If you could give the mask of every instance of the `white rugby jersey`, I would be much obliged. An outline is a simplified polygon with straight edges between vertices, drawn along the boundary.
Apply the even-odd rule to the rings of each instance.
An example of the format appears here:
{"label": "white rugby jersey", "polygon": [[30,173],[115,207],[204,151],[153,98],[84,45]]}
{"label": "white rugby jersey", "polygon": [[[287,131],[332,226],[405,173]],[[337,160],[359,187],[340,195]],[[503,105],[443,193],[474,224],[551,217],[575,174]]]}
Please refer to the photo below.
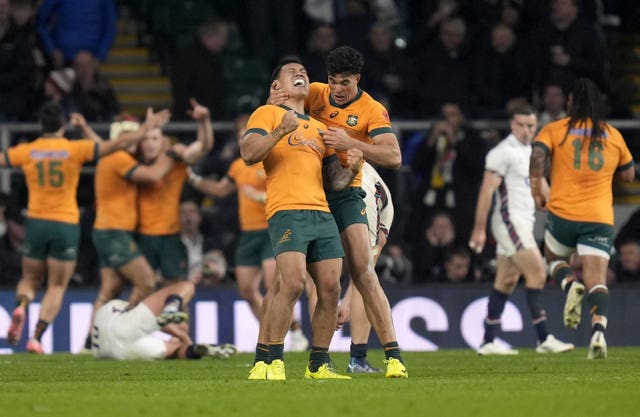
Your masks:
{"label": "white rugby jersey", "polygon": [[375,169],[365,161],[362,171],[362,187],[366,194],[365,200],[369,229],[372,240],[372,246],[376,244],[378,232],[382,230],[388,236],[393,219],[394,214],[394,210],[389,189]]}
{"label": "white rugby jersey", "polygon": [[491,171],[502,176],[503,180],[493,196],[494,205],[492,217],[492,221],[500,221],[507,223],[514,221],[529,222],[532,226],[535,221],[535,203],[531,193],[529,178],[529,165],[531,153],[531,145],[524,145],[511,133],[487,154],[485,162],[485,170]]}

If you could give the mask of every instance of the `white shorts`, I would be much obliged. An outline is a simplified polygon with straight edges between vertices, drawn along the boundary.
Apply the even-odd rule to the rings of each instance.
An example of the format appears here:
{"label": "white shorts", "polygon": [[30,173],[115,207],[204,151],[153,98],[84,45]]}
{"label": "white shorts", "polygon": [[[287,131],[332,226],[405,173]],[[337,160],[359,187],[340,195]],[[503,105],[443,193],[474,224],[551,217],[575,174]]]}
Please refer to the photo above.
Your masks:
{"label": "white shorts", "polygon": [[516,221],[511,221],[507,224],[502,220],[496,220],[495,217],[491,223],[491,230],[497,244],[497,254],[510,257],[520,251],[533,248],[537,248],[538,246],[533,233],[533,224],[528,222]]}
{"label": "white shorts", "polygon": [[92,348],[94,355],[98,358],[104,358],[120,360],[139,359],[163,359],[166,354],[166,343],[150,334],[160,329],[157,323],[157,318],[149,308],[142,302],[130,310],[124,310],[127,303],[121,300],[112,300],[96,312],[92,332]]}
{"label": "white shorts", "polygon": [[390,229],[394,216],[394,208],[392,202],[389,197],[388,204],[378,212],[378,203],[375,196],[368,192],[364,200],[365,201],[368,225],[371,247],[374,248],[378,243],[378,234],[381,230],[388,237]]}

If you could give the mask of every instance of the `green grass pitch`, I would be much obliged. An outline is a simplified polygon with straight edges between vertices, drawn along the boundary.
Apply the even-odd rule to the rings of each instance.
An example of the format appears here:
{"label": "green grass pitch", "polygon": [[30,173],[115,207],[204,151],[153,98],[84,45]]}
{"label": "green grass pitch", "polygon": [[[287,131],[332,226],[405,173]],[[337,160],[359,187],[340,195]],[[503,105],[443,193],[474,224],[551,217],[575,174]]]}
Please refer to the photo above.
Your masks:
{"label": "green grass pitch", "polygon": [[[306,381],[303,376],[307,353],[286,353],[287,378],[286,382],[246,381],[252,355],[242,354],[228,360],[223,360],[132,362],[98,361],[89,356],[58,354],[43,356],[24,354],[0,356],[0,415],[8,417],[33,416],[75,417],[114,416],[176,417],[191,416],[250,416],[307,417],[386,416],[397,417],[420,416],[597,416],[640,416],[640,348],[609,347],[609,359],[602,361],[587,361],[585,348],[561,355],[540,355],[529,349],[521,350],[520,355],[511,357],[478,357],[472,350],[446,350],[428,353],[404,352],[409,372],[409,380],[386,380],[382,375],[358,375],[349,381]],[[347,353],[333,353],[332,357],[338,371],[344,371],[348,358]],[[376,365],[382,366],[382,351],[371,351],[368,358]]]}

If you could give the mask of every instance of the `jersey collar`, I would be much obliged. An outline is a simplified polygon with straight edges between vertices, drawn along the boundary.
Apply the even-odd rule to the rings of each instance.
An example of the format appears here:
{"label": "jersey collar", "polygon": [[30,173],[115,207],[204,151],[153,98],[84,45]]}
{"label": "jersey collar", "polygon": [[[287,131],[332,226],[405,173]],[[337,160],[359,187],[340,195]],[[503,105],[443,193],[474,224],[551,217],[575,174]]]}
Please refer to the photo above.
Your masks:
{"label": "jersey collar", "polygon": [[[296,112],[297,117],[304,120],[310,120],[309,115]],[[283,104],[282,104],[278,106],[288,111],[289,110],[294,110],[289,107]]]}
{"label": "jersey collar", "polygon": [[356,101],[362,96],[363,92],[363,90],[359,87],[358,86],[358,91],[354,98],[342,105],[337,105],[339,104],[335,103],[330,93],[329,94],[329,100],[330,104],[334,107],[343,109],[347,107],[351,104]]}

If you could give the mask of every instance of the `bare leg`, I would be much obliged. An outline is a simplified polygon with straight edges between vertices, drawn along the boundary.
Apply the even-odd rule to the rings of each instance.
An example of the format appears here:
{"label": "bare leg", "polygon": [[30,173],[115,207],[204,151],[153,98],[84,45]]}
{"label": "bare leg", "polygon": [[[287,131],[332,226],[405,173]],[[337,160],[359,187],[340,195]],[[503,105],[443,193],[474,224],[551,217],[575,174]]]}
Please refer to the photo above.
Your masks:
{"label": "bare leg", "polygon": [[76,265],[76,261],[63,261],[52,258],[47,259],[48,278],[47,289],[41,303],[40,320],[50,323],[55,319],[60,309],[64,295],[66,291],[69,282],[75,270]]}
{"label": "bare leg", "polygon": [[303,253],[297,252],[285,252],[278,255],[276,260],[281,276],[279,290],[275,295],[264,319],[269,321],[269,328],[268,339],[269,343],[275,342],[278,343],[282,342],[289,328],[294,306],[305,287],[306,271],[306,257]]}
{"label": "bare leg", "polygon": [[118,272],[132,283],[133,289],[128,302],[132,305],[137,305],[140,301],[153,292],[156,282],[154,273],[147,261],[143,256],[138,256],[122,266],[118,269]]}
{"label": "bare leg", "polygon": [[329,347],[336,326],[338,314],[338,303],[340,295],[340,276],[342,263],[341,259],[336,258],[321,261],[309,264],[309,271],[315,282],[318,295],[317,304],[312,318],[313,338],[313,346],[320,347]]}
{"label": "bare leg", "polygon": [[260,291],[261,273],[260,269],[257,267],[243,266],[236,266],[235,273],[240,297],[248,302],[256,318],[260,321],[262,314],[263,297]]}
{"label": "bare leg", "polygon": [[383,345],[397,340],[391,316],[391,309],[387,298],[380,284],[374,269],[367,227],[365,224],[352,224],[342,231],[341,236],[345,252],[350,275],[355,286],[362,296],[368,319]]}
{"label": "bare leg", "polygon": [[164,308],[166,299],[171,295],[176,295],[181,297],[184,304],[187,304],[193,297],[195,293],[195,289],[194,284],[190,281],[181,281],[165,287],[153,293],[141,301],[157,316],[160,315]]}
{"label": "bare leg", "polygon": [[22,297],[26,297],[30,302],[35,298],[35,294],[37,290],[41,285],[44,279],[46,270],[46,263],[44,260],[40,260],[23,256],[22,261],[22,271],[23,271],[21,280],[17,283],[16,294],[17,298]]}

